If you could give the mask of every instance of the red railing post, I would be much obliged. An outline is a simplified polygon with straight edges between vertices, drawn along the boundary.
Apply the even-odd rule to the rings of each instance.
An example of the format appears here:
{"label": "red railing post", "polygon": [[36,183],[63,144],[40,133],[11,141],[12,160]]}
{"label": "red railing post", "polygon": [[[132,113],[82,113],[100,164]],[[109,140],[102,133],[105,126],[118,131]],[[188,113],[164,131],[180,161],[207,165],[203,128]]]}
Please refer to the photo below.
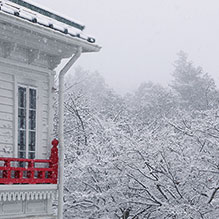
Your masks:
{"label": "red railing post", "polygon": [[4,167],[8,168],[6,169],[8,170],[4,170],[3,173],[3,178],[6,178],[8,180],[6,181],[8,185],[10,183],[11,175],[10,160],[6,160],[4,164]]}
{"label": "red railing post", "polygon": [[53,169],[52,174],[49,174],[49,177],[53,179],[53,183],[56,184],[57,184],[58,174],[58,150],[57,145],[58,147],[59,141],[56,139],[55,138],[52,142],[53,147],[52,147],[51,151],[50,162],[50,167]]}
{"label": "red railing post", "polygon": [[17,179],[22,179],[23,177],[23,171],[17,170],[16,170],[14,174],[14,178]]}
{"label": "red railing post", "polygon": [[27,171],[27,179],[28,177],[33,184],[34,178],[34,160],[32,160],[28,162],[28,167],[29,171]]}

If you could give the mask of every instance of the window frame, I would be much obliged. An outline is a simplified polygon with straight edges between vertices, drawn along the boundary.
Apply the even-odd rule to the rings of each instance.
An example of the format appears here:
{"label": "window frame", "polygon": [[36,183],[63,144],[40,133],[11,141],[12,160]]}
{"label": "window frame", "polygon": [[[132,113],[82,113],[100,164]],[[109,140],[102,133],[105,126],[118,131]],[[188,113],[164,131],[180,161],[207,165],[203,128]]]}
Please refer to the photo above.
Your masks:
{"label": "window frame", "polygon": [[[20,158],[19,153],[21,150],[19,150],[19,130],[20,132],[19,123],[19,99],[19,88],[25,88],[26,90],[26,95],[25,93],[26,99],[26,106],[25,125],[25,141],[26,139],[25,146],[25,158],[31,159],[29,157],[29,153],[34,152],[34,154],[35,154],[33,159],[36,159],[37,155],[37,151],[38,147],[37,148],[38,142],[38,110],[39,112],[38,105],[38,88],[35,86],[28,85],[26,84],[18,83],[16,87],[16,110],[16,133],[17,137],[16,146],[16,156]],[[33,151],[29,150],[29,144],[30,132],[32,131],[30,128],[30,116],[29,118],[30,112],[31,110],[35,110],[35,150]],[[36,105],[35,109],[31,109],[30,106],[30,90],[32,89],[36,91]]]}

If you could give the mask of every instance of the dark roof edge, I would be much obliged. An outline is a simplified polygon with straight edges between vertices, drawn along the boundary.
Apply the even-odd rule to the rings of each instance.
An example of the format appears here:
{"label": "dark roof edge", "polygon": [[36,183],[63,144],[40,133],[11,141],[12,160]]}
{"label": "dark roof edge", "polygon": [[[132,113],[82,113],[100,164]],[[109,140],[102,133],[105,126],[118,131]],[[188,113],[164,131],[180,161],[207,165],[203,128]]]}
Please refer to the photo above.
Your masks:
{"label": "dark roof edge", "polygon": [[50,12],[49,11],[34,5],[22,0],[8,0],[10,1],[24,7],[36,12],[37,12],[43,15],[51,18],[63,23],[81,30],[82,31],[84,30],[85,26],[72,21],[58,15],[54,13]]}

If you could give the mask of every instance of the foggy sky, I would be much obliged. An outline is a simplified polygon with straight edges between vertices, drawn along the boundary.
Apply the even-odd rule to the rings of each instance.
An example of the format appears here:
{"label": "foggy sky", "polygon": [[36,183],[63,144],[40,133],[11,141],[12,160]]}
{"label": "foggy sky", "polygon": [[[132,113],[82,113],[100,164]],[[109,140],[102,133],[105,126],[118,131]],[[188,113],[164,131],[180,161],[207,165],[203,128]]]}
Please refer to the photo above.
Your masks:
{"label": "foggy sky", "polygon": [[197,65],[202,66],[204,70],[210,74],[216,81],[219,85],[219,63],[218,59],[219,47],[219,1],[217,0],[117,0],[31,0],[67,16],[80,21],[86,25],[85,32],[95,37],[98,44],[103,47],[100,53],[83,55],[77,63],[84,68],[93,71],[97,70],[104,76],[108,84],[118,91],[123,93],[136,88],[141,82],[149,80],[167,85],[171,79],[171,75],[173,71],[173,62],[177,58],[176,54],[181,50],[189,54],[189,58]]}

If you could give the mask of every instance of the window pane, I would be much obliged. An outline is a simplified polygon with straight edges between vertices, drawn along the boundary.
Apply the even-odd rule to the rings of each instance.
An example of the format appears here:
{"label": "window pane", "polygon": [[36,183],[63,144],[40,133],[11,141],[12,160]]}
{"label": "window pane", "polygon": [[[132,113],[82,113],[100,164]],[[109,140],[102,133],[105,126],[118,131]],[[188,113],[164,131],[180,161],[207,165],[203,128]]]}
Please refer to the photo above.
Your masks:
{"label": "window pane", "polygon": [[18,90],[18,150],[19,150],[18,154],[19,158],[25,158],[26,156],[26,130],[25,132],[26,126],[26,97],[27,93],[26,92],[26,88],[24,87],[19,87]]}
{"label": "window pane", "polygon": [[28,157],[30,159],[35,159],[35,152],[29,152]]}
{"label": "window pane", "polygon": [[29,105],[30,109],[36,109],[36,90],[34,89],[29,89]]}
{"label": "window pane", "polygon": [[19,87],[18,90],[18,106],[24,108],[26,108],[26,88],[22,87]]}
{"label": "window pane", "polygon": [[25,119],[26,115],[26,109],[19,108],[18,113],[19,118],[20,117],[24,117]]}
{"label": "window pane", "polygon": [[36,89],[30,88],[28,88],[20,86],[19,88],[18,86],[18,155],[20,158],[24,158],[29,157],[27,158],[33,159],[35,158],[36,136]]}
{"label": "window pane", "polygon": [[21,151],[19,151],[19,158],[26,158],[26,153]]}
{"label": "window pane", "polygon": [[36,133],[31,131],[29,133],[29,151],[35,151],[36,136]]}
{"label": "window pane", "polygon": [[20,130],[18,134],[18,141],[19,149],[21,150],[25,150],[26,148],[26,132],[21,130]]}
{"label": "window pane", "polygon": [[24,109],[18,109],[18,128],[21,129],[26,129],[26,110]]}
{"label": "window pane", "polygon": [[31,130],[35,130],[36,128],[36,111],[34,110],[30,110],[29,113],[29,129]]}

